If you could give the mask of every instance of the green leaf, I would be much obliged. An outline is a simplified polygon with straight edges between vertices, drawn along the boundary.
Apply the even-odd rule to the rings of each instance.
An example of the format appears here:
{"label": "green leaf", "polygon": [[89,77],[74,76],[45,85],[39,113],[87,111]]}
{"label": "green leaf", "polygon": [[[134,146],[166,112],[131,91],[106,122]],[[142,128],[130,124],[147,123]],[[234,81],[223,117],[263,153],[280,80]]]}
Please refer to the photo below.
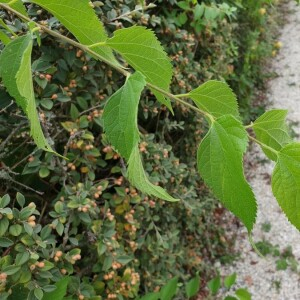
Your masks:
{"label": "green leaf", "polygon": [[242,289],[238,289],[235,293],[239,300],[251,300],[251,295],[246,289],[240,288]]}
{"label": "green leaf", "polygon": [[28,251],[24,251],[26,252],[19,253],[16,255],[15,264],[19,266],[19,265],[23,265],[25,263],[30,259],[30,255]]}
{"label": "green leaf", "polygon": [[0,222],[0,236],[2,236],[6,233],[9,226],[9,222],[7,218],[5,217],[1,219]]}
{"label": "green leaf", "polygon": [[175,277],[169,281],[160,291],[160,298],[164,300],[172,300],[175,295],[176,295],[177,291],[177,289],[178,277]]}
{"label": "green leaf", "polygon": [[138,299],[140,300],[156,300],[160,299],[160,293],[155,292],[147,294],[141,298]]}
{"label": "green leaf", "polygon": [[[81,1],[67,0],[60,1],[54,0],[32,0],[31,2],[39,5],[51,13],[74,35],[80,43],[88,46],[106,41],[107,37],[104,27],[100,20],[97,17],[94,10],[90,5],[88,0],[79,0]],[[111,49],[105,45],[94,46],[92,50],[107,60],[117,65],[119,65],[113,54]]]}
{"label": "green leaf", "polygon": [[9,233],[12,235],[17,237],[18,236],[22,233],[22,229],[23,229],[21,225],[17,224],[13,224],[15,225],[11,225],[9,229]]}
{"label": "green leaf", "polygon": [[4,32],[0,30],[0,42],[1,40],[3,44],[6,45],[10,43],[11,41],[11,40]]}
{"label": "green leaf", "polygon": [[116,258],[116,261],[122,264],[123,265],[125,265],[132,261],[133,259],[132,257],[127,255],[122,255],[124,256],[120,256]]}
{"label": "green leaf", "polygon": [[257,207],[254,195],[250,187],[245,178],[243,171],[243,155],[246,150],[248,142],[247,133],[241,123],[232,116],[228,115],[215,120],[212,125],[208,133],[202,141],[199,147],[197,160],[199,173],[207,184],[226,207],[236,215],[244,224],[250,233],[255,222]]}
{"label": "green leaf", "polygon": [[224,286],[228,289],[230,289],[231,288],[233,284],[235,284],[237,276],[236,273],[234,273],[230,275],[225,277],[224,282]]}
{"label": "green leaf", "polygon": [[8,266],[3,268],[2,271],[6,273],[8,275],[12,275],[16,273],[20,270],[21,267],[20,266],[10,265]]}
{"label": "green leaf", "polygon": [[[140,26],[134,26],[126,29],[115,30],[113,37],[107,41],[107,45],[111,46],[115,50],[120,53],[133,68],[143,74],[148,82],[168,92],[172,77],[172,66],[170,60],[155,35],[152,31]],[[171,109],[171,105],[170,100],[165,98],[165,96],[158,91],[152,90],[153,92],[160,102],[161,102]]]}
{"label": "green leaf", "polygon": [[292,143],[283,147],[283,149],[278,153],[278,157],[272,177],[272,187],[273,193],[282,209],[291,223],[300,231],[300,210],[298,209],[300,204],[300,143]]}
{"label": "green leaf", "polygon": [[43,294],[44,294],[42,289],[41,288],[38,288],[34,289],[34,294],[37,299],[40,300],[43,298]]}
{"label": "green leaf", "polygon": [[139,141],[139,132],[137,122],[138,106],[141,93],[146,84],[144,77],[139,71],[127,78],[127,79],[123,87],[122,87],[114,94],[110,98],[105,106],[103,115],[104,127],[107,137],[116,150],[127,160],[128,160],[133,149]]}
{"label": "green leaf", "polygon": [[56,290],[56,286],[54,285],[46,285],[41,288],[45,291],[43,292],[54,292],[52,291]]}
{"label": "green leaf", "polygon": [[75,106],[72,102],[70,110],[70,114],[72,119],[75,120],[79,117],[79,112],[76,106]]}
{"label": "green leaf", "polygon": [[221,280],[219,274],[218,276],[214,278],[207,283],[207,285],[212,294],[213,295],[217,294],[221,286]]}
{"label": "green leaf", "polygon": [[9,93],[13,97],[14,97],[18,105],[20,105],[30,121],[31,125],[31,134],[38,147],[47,151],[53,152],[53,151],[43,135],[36,108],[33,87],[31,69],[31,62],[32,40],[30,34],[17,38],[8,44],[4,49],[0,57],[0,77],[2,77],[3,82]]}
{"label": "green leaf", "polygon": [[153,185],[149,180],[144,170],[138,146],[136,146],[133,150],[129,159],[128,164],[128,176],[130,183],[142,192],[149,195],[168,201],[174,202],[179,200],[172,197],[162,188],[158,186]]}
{"label": "green leaf", "polygon": [[48,175],[49,177],[50,171],[46,166],[42,166],[39,171],[39,176],[42,178],[46,178]]}
{"label": "green leaf", "polygon": [[186,294],[188,298],[190,298],[197,295],[199,291],[200,287],[200,279],[199,275],[197,275],[188,282],[187,283],[185,289],[186,287]]}
{"label": "green leaf", "polygon": [[0,0],[0,4],[1,3],[9,4],[10,7],[22,14],[26,16],[27,16],[27,13],[23,4],[22,0],[14,0],[16,1],[8,0]]}
{"label": "green leaf", "polygon": [[14,243],[13,241],[9,239],[4,237],[0,237],[0,247],[5,248],[12,246]]}
{"label": "green leaf", "polygon": [[25,198],[21,193],[17,192],[16,197],[16,199],[18,203],[20,206],[21,207],[23,207],[25,203]]}
{"label": "green leaf", "polygon": [[44,300],[62,300],[66,294],[67,290],[67,287],[69,283],[70,278],[68,277],[66,277],[62,279],[55,284],[56,288],[54,291],[47,293],[44,294],[43,299]]}
{"label": "green leaf", "polygon": [[25,288],[23,284],[19,284],[17,285],[13,285],[12,288],[12,292],[8,298],[8,300],[22,300],[27,299],[27,294],[28,296],[29,290],[26,288]]}
{"label": "green leaf", "polygon": [[3,208],[7,206],[10,202],[10,196],[7,194],[6,194],[1,198],[0,196],[0,208]]}
{"label": "green leaf", "polygon": [[33,227],[26,222],[24,222],[23,225],[24,229],[29,236],[30,234],[30,237],[33,233]]}
{"label": "green leaf", "polygon": [[238,103],[235,95],[232,91],[230,87],[225,83],[220,81],[208,81],[189,93],[189,95],[191,98],[200,109],[208,113],[217,118],[226,115],[231,115],[239,119]]}
{"label": "green leaf", "polygon": [[[288,111],[286,110],[270,110],[265,113],[254,122],[253,127],[257,139],[261,142],[274,149],[278,151],[282,149],[283,146],[291,142],[292,140],[288,132],[288,128],[285,121]],[[277,159],[277,155],[271,151],[263,147],[262,149],[268,158],[274,161],[278,160]]]}

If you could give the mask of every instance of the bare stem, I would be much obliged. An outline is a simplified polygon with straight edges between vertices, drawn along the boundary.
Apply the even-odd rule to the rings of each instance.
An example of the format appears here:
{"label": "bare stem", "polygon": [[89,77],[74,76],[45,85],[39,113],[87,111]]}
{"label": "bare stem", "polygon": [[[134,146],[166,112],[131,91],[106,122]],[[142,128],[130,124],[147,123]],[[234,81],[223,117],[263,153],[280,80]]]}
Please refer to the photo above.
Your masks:
{"label": "bare stem", "polygon": [[277,156],[278,156],[278,151],[276,151],[276,150],[261,142],[255,138],[249,135],[248,134],[249,138],[250,139],[264,148],[272,152]]}

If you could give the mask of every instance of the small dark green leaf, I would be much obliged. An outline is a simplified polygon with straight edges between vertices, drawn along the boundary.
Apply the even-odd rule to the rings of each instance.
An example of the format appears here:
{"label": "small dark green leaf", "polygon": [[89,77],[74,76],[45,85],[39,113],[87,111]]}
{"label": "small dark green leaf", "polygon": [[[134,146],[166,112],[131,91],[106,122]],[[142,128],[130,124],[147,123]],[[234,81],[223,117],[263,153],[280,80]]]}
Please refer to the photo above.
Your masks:
{"label": "small dark green leaf", "polygon": [[17,237],[18,236],[22,233],[22,226],[18,224],[14,224],[16,225],[11,225],[9,229],[9,233],[12,235]]}
{"label": "small dark green leaf", "polygon": [[117,262],[122,263],[120,264],[125,265],[132,261],[133,259],[132,257],[125,255],[117,257]]}
{"label": "small dark green leaf", "polygon": [[5,248],[12,246],[14,243],[13,241],[9,239],[4,237],[0,237],[0,247]]}
{"label": "small dark green leaf", "polygon": [[106,256],[103,263],[102,270],[105,271],[106,271],[111,268],[112,264],[113,261],[112,256]]}
{"label": "small dark green leaf", "polygon": [[33,227],[26,222],[24,222],[23,225],[26,232],[31,236],[33,232]]}
{"label": "small dark green leaf", "polygon": [[8,266],[2,269],[3,273],[4,272],[8,275],[12,275],[16,273],[20,270],[21,266],[17,266],[11,265],[9,266]]}
{"label": "small dark green leaf", "polygon": [[19,285],[12,286],[12,292],[10,296],[9,295],[8,300],[23,300],[27,299],[27,294],[28,296],[29,290],[26,288],[25,288],[23,284],[17,284]]}
{"label": "small dark green leaf", "polygon": [[37,299],[40,300],[43,298],[43,294],[44,294],[42,289],[41,288],[38,288],[34,289],[34,294]]}
{"label": "small dark green leaf", "polygon": [[50,171],[46,166],[42,166],[39,171],[39,176],[42,178],[46,178],[48,175],[49,177]]}
{"label": "small dark green leaf", "polygon": [[70,114],[72,119],[75,120],[79,117],[79,112],[76,106],[75,106],[72,102],[70,110]]}
{"label": "small dark green leaf", "polygon": [[22,265],[27,262],[30,258],[30,254],[26,251],[22,253],[18,253],[16,256],[15,263],[17,266]]}
{"label": "small dark green leaf", "polygon": [[16,197],[16,199],[18,203],[20,206],[21,207],[23,207],[25,203],[25,198],[21,193],[17,192]]}
{"label": "small dark green leaf", "polygon": [[47,293],[49,293],[55,291],[57,287],[54,285],[46,285],[42,287],[43,291]]}
{"label": "small dark green leaf", "polygon": [[64,229],[64,225],[62,223],[58,222],[58,223],[55,229],[56,229],[57,233],[61,236],[62,236]]}
{"label": "small dark green leaf", "polygon": [[1,199],[0,197],[0,208],[3,208],[7,206],[10,202],[10,196],[8,194],[4,195]]}
{"label": "small dark green leaf", "polygon": [[9,222],[7,218],[5,217],[3,217],[0,221],[0,236],[3,236],[7,231],[9,226]]}

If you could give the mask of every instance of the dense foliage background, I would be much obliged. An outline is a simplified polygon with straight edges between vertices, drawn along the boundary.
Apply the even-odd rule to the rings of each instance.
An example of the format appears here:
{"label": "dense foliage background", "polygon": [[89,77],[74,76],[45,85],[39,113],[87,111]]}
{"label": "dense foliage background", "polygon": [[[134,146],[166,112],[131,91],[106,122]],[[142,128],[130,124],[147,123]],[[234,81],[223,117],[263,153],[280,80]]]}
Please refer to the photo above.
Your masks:
{"label": "dense foliage background", "polygon": [[[125,80],[104,64],[95,61],[81,51],[42,33],[42,46],[35,46],[35,58],[32,65],[37,103],[41,122],[47,137],[57,151],[67,157],[69,161],[36,149],[29,135],[28,122],[0,84],[0,193],[1,199],[0,240],[2,245],[0,264],[0,292],[21,291],[25,293],[24,284],[31,292],[32,299],[40,299],[40,295],[52,291],[51,286],[65,275],[70,277],[68,291],[71,299],[128,299],[158,289],[173,276],[178,275],[183,282],[199,271],[204,290],[205,283],[215,272],[213,264],[216,259],[226,262],[230,261],[232,241],[226,234],[224,210],[215,201],[198,176],[195,167],[196,149],[206,129],[206,122],[184,107],[175,103],[174,116],[156,101],[152,94],[145,94],[140,104],[139,123],[143,141],[139,149],[143,154],[146,169],[153,183],[163,186],[173,195],[182,199],[179,204],[170,204],[146,197],[130,186],[126,180],[124,163],[107,142],[102,130],[102,112],[107,99]],[[248,121],[262,112],[262,108],[253,104],[253,92],[262,87],[267,74],[262,67],[270,56],[275,55],[281,44],[275,43],[274,33],[279,1],[259,0],[194,1],[158,0],[143,11],[134,0],[108,1],[93,1],[97,13],[110,33],[119,28],[140,24],[153,29],[172,60],[175,71],[172,88],[173,93],[185,93],[209,79],[226,80],[238,96],[243,117]],[[28,5],[29,15],[63,34],[68,34],[57,20],[35,5]],[[2,20],[16,33],[24,31],[26,26],[13,16],[0,11]]]}

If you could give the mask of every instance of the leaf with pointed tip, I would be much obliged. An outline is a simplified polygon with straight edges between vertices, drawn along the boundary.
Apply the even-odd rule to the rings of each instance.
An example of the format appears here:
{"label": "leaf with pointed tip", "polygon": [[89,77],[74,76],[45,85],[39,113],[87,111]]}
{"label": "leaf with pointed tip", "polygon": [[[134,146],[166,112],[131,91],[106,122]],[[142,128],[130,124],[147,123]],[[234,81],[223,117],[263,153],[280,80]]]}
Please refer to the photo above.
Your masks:
{"label": "leaf with pointed tip", "polygon": [[300,163],[300,143],[292,143],[283,147],[278,154],[277,162],[274,169],[272,177],[272,187],[273,193],[282,209],[291,223],[299,230],[300,230]]}
{"label": "leaf with pointed tip", "polygon": [[173,278],[167,282],[167,284],[161,288],[160,293],[160,299],[167,300],[172,300],[175,295],[176,295],[177,291],[178,277],[175,277]]}
{"label": "leaf with pointed tip", "polygon": [[188,282],[186,284],[186,294],[188,298],[194,297],[195,296],[199,293],[200,287],[200,278],[198,274]]}
{"label": "leaf with pointed tip", "polygon": [[254,195],[250,187],[245,178],[243,171],[243,155],[246,150],[248,142],[247,133],[241,123],[231,115],[227,115],[220,118],[213,122],[209,131],[199,146],[197,158],[198,168],[200,174],[206,183],[225,206],[239,218],[240,218],[250,233],[255,222],[257,207]]}
{"label": "leaf with pointed tip", "polygon": [[8,5],[15,10],[24,15],[27,16],[27,13],[23,4],[22,0],[18,0],[14,1],[10,0],[0,0],[0,3],[3,3]]}
{"label": "leaf with pointed tip", "polygon": [[[55,0],[31,0],[30,2],[37,4],[51,13],[74,35],[80,43],[88,46],[106,41],[107,35],[103,25],[97,17],[94,10],[91,6],[89,0],[82,0],[78,1],[70,0],[63,0],[59,1]],[[119,65],[110,48],[106,46],[95,46],[92,50],[116,65]]]}
{"label": "leaf with pointed tip", "polygon": [[190,97],[200,109],[208,113],[217,118],[226,115],[232,115],[239,119],[238,103],[235,95],[229,86],[224,82],[212,80],[203,84],[196,89],[191,91],[189,94]]}
{"label": "leaf with pointed tip", "polygon": [[[107,41],[107,44],[122,55],[131,66],[136,70],[141,72],[146,78],[146,81],[168,92],[172,77],[172,66],[169,58],[155,35],[152,31],[141,26],[134,26],[126,29],[115,30],[113,37]],[[170,110],[172,109],[170,101],[161,93],[153,89],[152,90],[158,100],[167,106]]]}
{"label": "leaf with pointed tip", "polygon": [[[264,144],[280,152],[283,146],[291,142],[292,140],[288,132],[288,128],[285,122],[286,117],[288,112],[287,110],[281,110],[272,110],[268,111],[261,116],[254,122],[253,127],[257,139]],[[267,149],[262,146],[262,149],[268,158],[274,161],[278,160],[276,154]]]}
{"label": "leaf with pointed tip", "polygon": [[158,186],[153,185],[149,180],[144,170],[138,146],[136,146],[133,150],[129,159],[128,164],[128,178],[131,184],[144,193],[148,195],[156,197],[167,201],[174,202],[179,201],[179,199],[176,199],[171,196],[162,188]]}
{"label": "leaf with pointed tip", "polygon": [[133,149],[139,143],[139,133],[137,121],[138,106],[142,90],[143,90],[146,84],[144,76],[139,72],[137,72],[126,79],[124,86],[111,96],[104,109],[103,118],[105,131],[108,139],[117,151],[127,160],[128,160]]}
{"label": "leaf with pointed tip", "polygon": [[53,152],[45,138],[38,118],[35,101],[33,88],[31,68],[31,63],[32,41],[31,35],[19,37],[8,44],[4,49],[0,57],[0,75],[6,88],[11,96],[14,97],[18,105],[20,105],[23,110],[27,115],[31,125],[31,134],[38,147],[47,151]]}

